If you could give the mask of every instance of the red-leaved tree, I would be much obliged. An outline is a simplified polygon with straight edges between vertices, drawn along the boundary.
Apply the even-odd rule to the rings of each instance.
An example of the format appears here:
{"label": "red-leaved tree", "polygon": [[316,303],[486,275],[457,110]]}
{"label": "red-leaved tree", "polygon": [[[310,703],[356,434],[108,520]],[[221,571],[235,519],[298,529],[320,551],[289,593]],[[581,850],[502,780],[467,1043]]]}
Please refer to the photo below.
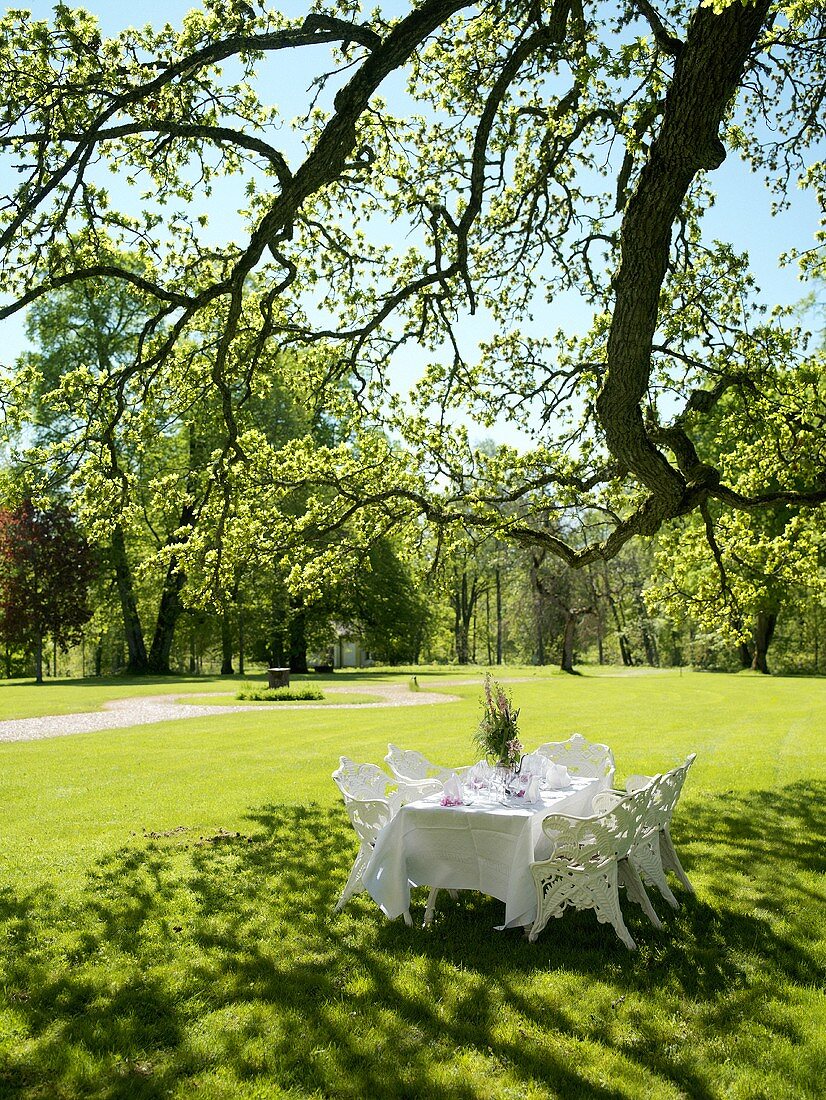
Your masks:
{"label": "red-leaved tree", "polygon": [[43,639],[48,636],[63,650],[79,641],[82,628],[91,616],[87,591],[95,571],[95,561],[91,550],[65,505],[55,504],[47,508],[38,508],[27,498],[14,509],[0,510],[0,635],[7,643],[24,647],[34,658],[36,682],[43,682]]}

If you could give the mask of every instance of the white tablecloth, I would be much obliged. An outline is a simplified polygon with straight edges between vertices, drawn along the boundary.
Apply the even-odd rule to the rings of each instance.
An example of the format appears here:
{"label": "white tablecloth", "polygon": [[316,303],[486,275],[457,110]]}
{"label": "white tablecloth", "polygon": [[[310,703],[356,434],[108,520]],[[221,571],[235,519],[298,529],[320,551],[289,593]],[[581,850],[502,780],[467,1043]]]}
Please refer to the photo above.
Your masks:
{"label": "white tablecloth", "polygon": [[477,890],[506,902],[505,927],[532,924],[536,912],[535,890],[529,864],[548,855],[541,847],[548,843],[542,831],[542,820],[550,813],[586,815],[599,785],[598,780],[572,777],[570,787],[540,793],[540,801],[525,806],[523,799],[513,798],[506,804],[479,802],[465,806],[441,807],[438,795],[405,805],[379,834],[372,858],[362,878],[367,890],[388,918],[395,918],[409,910],[411,884]]}

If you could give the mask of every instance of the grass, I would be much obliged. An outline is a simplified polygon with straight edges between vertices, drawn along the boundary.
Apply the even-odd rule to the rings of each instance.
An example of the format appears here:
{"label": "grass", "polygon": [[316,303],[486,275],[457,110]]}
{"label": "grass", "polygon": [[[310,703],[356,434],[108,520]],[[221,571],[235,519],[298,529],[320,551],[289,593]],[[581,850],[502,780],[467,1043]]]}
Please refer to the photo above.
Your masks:
{"label": "grass", "polygon": [[[528,747],[579,730],[614,746],[620,775],[665,768],[691,751],[698,752],[673,829],[678,851],[698,892],[675,913],[653,898],[667,929],[658,933],[625,907],[640,952],[631,955],[590,913],[566,914],[531,945],[514,932],[494,933],[503,905],[477,894],[441,902],[432,930],[387,921],[365,895],[331,914],[355,852],[355,839],[329,777],[340,754],[380,761],[390,739],[451,765],[468,761],[479,708],[481,672],[415,671],[423,690],[448,690],[462,701],[417,707],[228,714],[28,743],[0,744],[0,833],[0,1097],[139,1100],[161,1098],[489,1098],[773,1100],[819,1097],[825,1093],[824,886],[826,681],[669,672],[649,675],[586,674],[573,678],[521,669],[500,672],[525,681],[510,685]],[[0,689],[0,718],[20,716],[28,704],[56,714],[69,696],[85,711],[109,698],[162,691],[154,685],[88,683]],[[205,692],[201,680],[164,682],[169,692]],[[347,676],[366,692],[389,672]],[[413,917],[422,917],[425,893],[416,891]],[[228,689],[225,678],[205,690]]]}

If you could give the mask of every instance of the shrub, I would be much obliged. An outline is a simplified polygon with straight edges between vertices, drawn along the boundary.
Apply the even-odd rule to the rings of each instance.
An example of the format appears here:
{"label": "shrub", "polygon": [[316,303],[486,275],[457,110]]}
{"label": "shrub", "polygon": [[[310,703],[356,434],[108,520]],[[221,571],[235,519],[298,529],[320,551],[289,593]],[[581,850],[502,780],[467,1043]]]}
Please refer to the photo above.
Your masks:
{"label": "shrub", "polygon": [[310,687],[300,688],[279,688],[275,689],[263,688],[256,688],[246,689],[238,692],[236,697],[240,700],[247,701],[283,702],[296,701],[315,701],[324,699],[323,693],[316,688]]}

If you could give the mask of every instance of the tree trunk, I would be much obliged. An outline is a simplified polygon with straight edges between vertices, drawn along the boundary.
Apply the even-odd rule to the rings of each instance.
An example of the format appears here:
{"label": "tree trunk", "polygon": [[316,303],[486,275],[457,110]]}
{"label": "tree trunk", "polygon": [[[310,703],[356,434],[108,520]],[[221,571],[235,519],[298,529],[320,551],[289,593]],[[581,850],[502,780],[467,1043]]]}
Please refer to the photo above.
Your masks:
{"label": "tree trunk", "polygon": [[497,623],[496,646],[496,662],[497,666],[501,665],[503,660],[503,629],[502,606],[501,572],[498,564],[495,572],[496,594],[496,609]]}
{"label": "tree trunk", "polygon": [[741,641],[738,645],[738,654],[741,666],[744,669],[751,669],[754,656],[747,642]]}
{"label": "tree trunk", "polygon": [[533,554],[532,559],[532,566],[530,576],[534,599],[533,601],[536,631],[537,659],[537,664],[541,667],[545,665],[545,656],[543,622],[544,609],[543,588],[539,575],[539,568],[544,557],[544,553],[540,556]]}
{"label": "tree trunk", "polygon": [[185,582],[185,575],[178,565],[174,554],[170,559],[164,582],[153,640],[148,660],[149,671],[158,674],[166,674],[170,672],[169,660],[176,626],[183,609],[180,597],[180,593]]}
{"label": "tree trunk", "polygon": [[698,173],[719,168],[727,153],[717,134],[740,83],[754,44],[770,18],[771,0],[756,0],[748,5],[731,3],[717,15],[710,6],[698,6],[691,18],[664,101],[661,122],[624,213],[620,238],[620,260],[613,278],[614,307],[608,336],[601,386],[595,402],[597,416],[605,432],[605,445],[619,465],[627,468],[651,494],[633,517],[634,533],[653,535],[665,519],[679,514],[686,505],[689,481],[693,492],[701,491],[706,477],[712,485],[715,472],[698,462],[678,471],[650,438],[641,409],[651,378],[653,341],[658,321],[660,295],[669,262],[673,226],[681,212],[685,197]]}
{"label": "tree trunk", "polygon": [[488,587],[485,592],[486,598],[486,640],[487,662],[488,666],[493,665],[493,656],[491,644],[490,623],[490,592]]}
{"label": "tree trunk", "polygon": [[222,655],[221,676],[233,675],[234,672],[232,660],[233,656],[233,639],[231,618],[228,608],[224,608],[221,614],[221,633]]}
{"label": "tree trunk", "polygon": [[110,547],[111,557],[121,606],[125,639],[128,651],[127,672],[131,674],[145,674],[149,669],[144,637],[136,602],[132,575],[126,550],[124,533],[120,524],[116,524],[113,529]]}
{"label": "tree trunk", "polygon": [[308,672],[306,632],[306,611],[302,608],[293,609],[289,622],[289,663],[290,671],[296,673],[304,673]]}
{"label": "tree trunk", "polygon": [[460,582],[458,578],[451,599],[454,611],[454,633],[457,662],[461,664],[469,664],[471,630],[477,598],[479,594],[478,583],[475,576],[469,586],[467,570],[463,570]]}
{"label": "tree trunk", "polygon": [[634,665],[634,659],[629,640],[626,633],[613,595],[609,589],[607,597],[615,624],[622,663],[626,667],[630,667]]}
{"label": "tree trunk", "polygon": [[759,612],[756,617],[754,629],[754,653],[752,665],[752,669],[765,674],[769,673],[767,662],[767,652],[773,636],[778,615],[774,612]]}
{"label": "tree trunk", "polygon": [[466,665],[469,661],[468,625],[463,621],[458,605],[455,608],[454,635],[457,663]]}
{"label": "tree trunk", "polygon": [[659,667],[659,656],[655,638],[651,630],[651,624],[640,589],[634,588],[634,600],[638,614],[642,639],[648,665],[652,667]]}
{"label": "tree trunk", "polygon": [[605,625],[603,619],[604,604],[600,597],[591,565],[589,564],[587,568],[588,585],[589,587],[596,620],[596,629],[598,653],[598,662],[600,666],[605,665],[604,637]]}
{"label": "tree trunk", "polygon": [[238,661],[239,665],[239,675],[243,676],[245,673],[245,644],[244,621],[243,606],[239,600],[238,607],[238,635],[239,657]]}
{"label": "tree trunk", "polygon": [[577,620],[577,616],[573,611],[569,610],[565,614],[565,620],[563,634],[563,638],[562,655],[560,667],[562,672],[574,673],[573,659],[574,661],[574,644]]}
{"label": "tree trunk", "polygon": [[190,617],[189,626],[189,647],[188,674],[192,676],[197,675],[197,649],[196,626],[194,617]]}
{"label": "tree trunk", "polygon": [[43,638],[42,634],[38,633],[35,642],[35,682],[42,685],[43,679]]}

